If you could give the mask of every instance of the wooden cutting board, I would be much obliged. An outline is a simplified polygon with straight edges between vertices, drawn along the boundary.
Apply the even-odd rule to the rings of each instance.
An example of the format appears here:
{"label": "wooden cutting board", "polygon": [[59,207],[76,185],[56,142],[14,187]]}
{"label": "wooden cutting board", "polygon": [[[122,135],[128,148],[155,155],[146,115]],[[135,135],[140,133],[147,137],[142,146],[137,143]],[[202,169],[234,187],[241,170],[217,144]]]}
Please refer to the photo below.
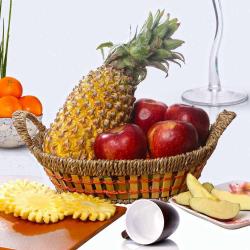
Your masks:
{"label": "wooden cutting board", "polygon": [[44,224],[37,224],[17,218],[11,215],[6,215],[0,212],[0,249],[36,250],[62,250],[75,249],[83,244],[92,237],[124,214],[127,208],[118,206],[115,215],[109,220],[101,222],[94,222],[88,221],[84,222],[67,218],[58,223],[46,225]]}

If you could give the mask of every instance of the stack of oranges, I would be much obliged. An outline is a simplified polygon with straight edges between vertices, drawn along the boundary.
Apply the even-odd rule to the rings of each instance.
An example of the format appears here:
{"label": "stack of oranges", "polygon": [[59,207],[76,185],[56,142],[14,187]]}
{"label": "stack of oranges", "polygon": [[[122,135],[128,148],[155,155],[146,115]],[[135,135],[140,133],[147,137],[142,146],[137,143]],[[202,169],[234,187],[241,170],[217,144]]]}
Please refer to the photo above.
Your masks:
{"label": "stack of oranges", "polygon": [[32,113],[37,116],[43,115],[42,114],[42,105],[38,98],[34,96],[26,95],[28,96],[22,96],[23,90],[21,83],[16,79],[12,77],[5,77],[1,79],[0,80],[0,118],[11,118],[13,113],[18,110],[24,110]]}

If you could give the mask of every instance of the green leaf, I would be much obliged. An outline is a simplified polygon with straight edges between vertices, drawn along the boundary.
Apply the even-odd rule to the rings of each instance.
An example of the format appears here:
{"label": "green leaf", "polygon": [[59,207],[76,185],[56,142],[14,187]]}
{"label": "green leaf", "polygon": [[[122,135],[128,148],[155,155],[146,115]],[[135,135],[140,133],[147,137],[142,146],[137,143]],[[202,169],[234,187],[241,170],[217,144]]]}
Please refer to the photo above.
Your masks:
{"label": "green leaf", "polygon": [[2,0],[0,0],[0,17],[1,19],[2,9]]}
{"label": "green leaf", "polygon": [[126,45],[124,44],[119,46],[114,50],[116,51],[116,55],[120,57],[125,56],[130,53],[129,52],[127,49]]}
{"label": "green leaf", "polygon": [[96,49],[98,50],[102,48],[109,48],[115,45],[111,42],[107,42],[100,44]]}
{"label": "green leaf", "polygon": [[172,58],[172,53],[170,51],[163,49],[159,49],[155,52],[154,56],[159,59],[157,61],[161,60],[159,61],[161,61],[165,59]]}
{"label": "green leaf", "polygon": [[166,73],[168,74],[168,68],[161,63],[156,61],[152,61],[148,66],[151,66],[161,70]]}
{"label": "green leaf", "polygon": [[152,26],[152,30],[156,28],[158,26],[161,19],[164,14],[164,10],[160,11],[161,10],[158,10],[155,16],[155,18],[154,22]]}
{"label": "green leaf", "polygon": [[149,16],[147,22],[147,28],[149,31],[152,27],[153,21],[153,16],[151,12],[150,11]]}
{"label": "green leaf", "polygon": [[[131,43],[136,40],[138,31],[138,27],[137,25],[135,33],[133,37],[130,41],[129,43]],[[130,34],[131,32],[131,25],[130,27]]]}
{"label": "green leaf", "polygon": [[6,75],[7,66],[8,52],[9,41],[10,27],[11,20],[12,8],[12,0],[10,0],[9,12],[8,21],[8,28],[7,32],[6,45],[4,58],[3,69],[3,73],[2,77],[5,77]]}
{"label": "green leaf", "polygon": [[172,39],[170,38],[164,41],[165,49],[169,50],[173,50],[177,48],[183,44],[184,42],[184,41],[176,39]]}
{"label": "green leaf", "polygon": [[158,37],[155,37],[151,44],[151,48],[154,52],[157,48],[158,49],[162,47],[162,41],[163,43],[162,39],[157,36]]}
{"label": "green leaf", "polygon": [[108,64],[115,60],[119,60],[118,59],[123,57],[127,55],[128,53],[129,55],[129,53],[126,48],[126,45],[122,44],[124,45],[116,45],[111,48],[111,51],[105,61],[105,64]]}
{"label": "green leaf", "polygon": [[159,37],[161,38],[165,38],[164,37],[168,29],[168,25],[164,25],[166,24],[164,23],[160,25],[159,25],[156,30],[154,34]]}
{"label": "green leaf", "polygon": [[179,27],[180,25],[180,23],[178,23],[178,19],[172,19],[169,23],[168,30],[165,36],[166,38],[170,38],[176,31]]}
{"label": "green leaf", "polygon": [[144,32],[148,29],[151,29],[153,21],[153,17],[151,12],[149,12],[149,16],[148,17],[141,28],[140,33]]}
{"label": "green leaf", "polygon": [[184,56],[180,53],[176,52],[172,52],[172,59],[177,59],[182,61],[185,62],[185,60]]}
{"label": "green leaf", "polygon": [[1,44],[2,50],[2,54],[0,59],[1,61],[1,78],[5,77],[4,76],[4,63],[5,47],[5,30],[4,21],[3,19],[2,34],[2,40]]}
{"label": "green leaf", "polygon": [[[0,70],[1,68],[2,70],[2,65],[3,51],[3,43],[1,40],[0,49]],[[0,71],[0,77],[2,73],[1,73],[1,69]]]}
{"label": "green leaf", "polygon": [[166,21],[159,25],[156,29],[154,33],[156,35],[160,37],[160,38],[164,38],[166,34],[166,33],[168,30],[169,19],[169,15],[168,13]]}
{"label": "green leaf", "polygon": [[107,42],[100,44],[96,49],[101,51],[101,52],[103,59],[105,59],[104,50],[104,48],[110,48],[115,45],[111,42]]}
{"label": "green leaf", "polygon": [[[133,38],[127,43],[114,46],[110,42],[102,44],[96,49],[102,50],[107,47],[111,48],[105,61],[105,65],[111,65],[118,69],[126,69],[126,73],[136,79],[142,75],[139,71],[144,72],[146,66],[150,65],[159,69],[167,73],[169,66],[169,61],[173,61],[177,64],[179,60],[184,60],[183,56],[180,54],[172,52],[172,50],[180,46],[184,42],[177,39],[170,39],[170,36],[179,28],[178,18],[170,19],[169,14],[164,17],[164,11],[158,10],[155,15],[150,12],[144,24],[138,33],[136,32]],[[139,83],[135,83],[136,86]]]}
{"label": "green leaf", "polygon": [[151,30],[148,30],[140,34],[139,35],[137,39],[138,40],[134,42],[137,43],[141,45],[142,46],[144,46],[149,45],[151,40],[152,34]]}
{"label": "green leaf", "polygon": [[148,56],[150,48],[149,46],[141,46],[137,45],[139,46],[131,47],[129,51],[131,56],[135,59],[140,61],[144,60]]}
{"label": "green leaf", "polygon": [[177,61],[173,59],[170,59],[168,60],[176,64],[180,67],[181,67],[181,64]]}
{"label": "green leaf", "polygon": [[138,78],[137,76],[138,79],[136,84],[138,84],[145,79],[147,75],[147,71],[146,68],[140,68],[136,70],[137,72]]}
{"label": "green leaf", "polygon": [[130,57],[124,57],[126,58],[122,59],[122,62],[126,68],[127,67],[133,69],[136,65],[135,61]]}
{"label": "green leaf", "polygon": [[168,70],[169,68],[169,63],[167,58],[165,61],[164,59],[164,63],[166,66]]}
{"label": "green leaf", "polygon": [[132,46],[131,44],[131,47],[140,46],[144,46],[148,44],[147,39],[148,38],[144,35],[146,33],[141,34],[138,38],[133,44]]}

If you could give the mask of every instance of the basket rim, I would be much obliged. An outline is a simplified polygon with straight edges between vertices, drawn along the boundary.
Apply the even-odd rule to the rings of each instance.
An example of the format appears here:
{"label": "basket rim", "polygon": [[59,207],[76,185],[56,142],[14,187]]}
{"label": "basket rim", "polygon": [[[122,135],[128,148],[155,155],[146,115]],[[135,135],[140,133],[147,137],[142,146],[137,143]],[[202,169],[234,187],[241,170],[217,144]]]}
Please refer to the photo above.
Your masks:
{"label": "basket rim", "polygon": [[[65,161],[69,161],[77,163],[83,163],[81,162],[91,163],[95,163],[99,164],[104,165],[107,163],[109,164],[124,163],[142,163],[146,162],[153,163],[161,161],[164,161],[169,159],[173,161],[180,158],[180,157],[184,157],[185,158],[198,153],[203,153],[212,150],[216,147],[217,143],[212,145],[210,143],[209,145],[205,144],[204,146],[200,146],[196,149],[185,153],[179,154],[174,156],[164,157],[142,159],[122,160],[118,160],[98,159],[76,159],[69,157],[61,157],[48,153],[47,153],[40,149],[36,147],[34,150],[39,153],[46,157],[52,157],[55,159],[59,159]],[[39,133],[32,139],[37,139],[37,137],[41,137],[41,133]],[[46,131],[48,130],[47,128]]]}
{"label": "basket rim", "polygon": [[[156,174],[163,174],[167,172],[171,172],[191,169],[191,168],[196,167],[205,163],[211,155],[216,147],[219,139],[223,132],[236,116],[234,112],[224,110],[224,111],[219,114],[215,123],[211,125],[209,136],[205,145],[193,151],[174,156],[160,158],[150,159],[120,160],[105,160],[101,159],[95,160],[75,159],[67,157],[61,157],[50,154],[43,151],[43,145],[44,139],[47,129],[42,123],[37,120],[37,118],[30,113],[22,111],[15,112],[13,117],[14,119],[14,124],[19,134],[26,143],[30,150],[41,164],[45,168],[54,172],[58,172],[64,174],[68,174],[88,176],[109,176],[114,175],[118,176],[131,175]],[[26,123],[26,119],[30,119],[39,129],[39,133],[32,139],[28,133]]]}
{"label": "basket rim", "polygon": [[[115,175],[119,176],[124,175],[160,174],[168,172],[172,172],[192,169],[190,168],[196,167],[205,163],[211,155],[216,147],[217,143],[207,144],[204,146],[192,151],[174,156],[158,158],[148,159],[119,160],[109,160],[99,159],[95,160],[75,159],[68,157],[61,157],[44,152],[43,150],[37,147],[33,147],[31,151],[44,168],[48,169],[54,172],[58,172],[64,174],[71,174],[93,176],[106,176]],[[33,139],[43,138],[45,133],[38,133]]]}

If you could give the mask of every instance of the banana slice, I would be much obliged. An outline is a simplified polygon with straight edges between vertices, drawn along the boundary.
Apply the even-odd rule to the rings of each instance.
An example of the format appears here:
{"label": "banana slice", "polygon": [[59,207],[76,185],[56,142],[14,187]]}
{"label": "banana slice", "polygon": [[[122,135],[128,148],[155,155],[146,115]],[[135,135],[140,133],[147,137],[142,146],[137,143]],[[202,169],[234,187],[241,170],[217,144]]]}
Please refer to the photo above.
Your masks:
{"label": "banana slice", "polygon": [[64,214],[61,210],[62,204],[62,200],[60,196],[53,190],[46,186],[35,182],[31,182],[24,180],[18,180],[9,182],[0,187],[0,211],[4,212],[7,214],[12,213],[14,216],[34,222],[41,223],[54,223],[60,220],[64,219]]}
{"label": "banana slice", "polygon": [[83,221],[84,221],[88,219],[92,221],[96,221],[97,220],[102,221],[109,218],[115,214],[116,208],[114,205],[110,204],[110,202],[100,198],[89,195],[89,196],[84,194],[74,193],[66,192],[68,193],[61,193],[60,195],[63,201],[64,205],[62,209],[63,209],[65,215],[72,215],[73,220],[74,219],[79,219]]}

